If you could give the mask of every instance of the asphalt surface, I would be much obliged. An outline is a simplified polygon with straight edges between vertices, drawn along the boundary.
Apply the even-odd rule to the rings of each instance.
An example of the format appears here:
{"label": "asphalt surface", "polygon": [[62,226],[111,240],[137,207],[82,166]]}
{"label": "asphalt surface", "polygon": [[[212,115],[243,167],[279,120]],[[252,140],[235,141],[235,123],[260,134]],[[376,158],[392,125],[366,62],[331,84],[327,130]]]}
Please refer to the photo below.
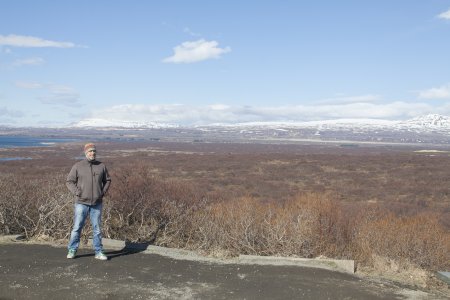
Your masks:
{"label": "asphalt surface", "polygon": [[0,244],[0,299],[178,299],[359,299],[436,299],[431,297],[417,298],[415,292],[404,288],[384,283],[368,281],[349,274],[320,269],[291,266],[271,266],[209,263],[196,261],[178,260],[154,254],[139,253],[126,250],[105,250],[110,260],[106,261],[95,260],[91,249],[80,249],[76,258],[72,260],[66,259],[66,248],[47,245],[23,243]]}

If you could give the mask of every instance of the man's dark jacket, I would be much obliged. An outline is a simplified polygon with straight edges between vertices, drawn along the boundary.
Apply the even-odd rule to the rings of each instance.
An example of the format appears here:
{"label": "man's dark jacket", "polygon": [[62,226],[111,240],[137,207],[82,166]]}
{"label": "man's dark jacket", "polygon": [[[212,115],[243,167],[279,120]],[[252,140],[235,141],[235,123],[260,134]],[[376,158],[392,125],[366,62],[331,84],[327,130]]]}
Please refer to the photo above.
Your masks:
{"label": "man's dark jacket", "polygon": [[106,167],[103,163],[95,160],[91,161],[84,159],[84,160],[77,162],[72,168],[67,178],[66,184],[69,189],[76,197],[76,202],[81,204],[94,205],[101,202],[110,185],[111,180]]}

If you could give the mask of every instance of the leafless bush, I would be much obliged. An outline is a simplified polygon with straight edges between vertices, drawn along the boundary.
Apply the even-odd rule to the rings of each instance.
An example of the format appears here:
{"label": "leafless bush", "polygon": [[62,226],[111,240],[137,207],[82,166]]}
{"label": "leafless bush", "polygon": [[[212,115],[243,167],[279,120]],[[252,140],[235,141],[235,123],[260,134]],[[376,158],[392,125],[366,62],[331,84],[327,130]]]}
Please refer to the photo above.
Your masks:
{"label": "leafless bush", "polygon": [[197,247],[207,252],[219,249],[231,255],[242,254],[277,255],[307,257],[325,256],[330,257],[354,259],[364,264],[371,264],[371,259],[376,256],[391,258],[399,263],[412,264],[429,269],[444,268],[449,266],[450,233],[438,222],[439,215],[430,213],[407,217],[399,217],[378,206],[361,206],[357,209],[352,210],[341,205],[328,194],[310,194],[302,195],[281,205],[260,202],[249,197],[211,204],[196,215],[198,231],[196,235]]}
{"label": "leafless bush", "polygon": [[[225,202],[214,203],[198,214],[198,239],[200,243],[199,247],[209,249],[222,248],[233,254],[290,255],[309,257],[316,255],[337,255],[336,236],[339,226],[336,222],[338,210],[333,209],[331,202],[325,197],[309,194],[283,204],[263,203],[250,197],[246,197]],[[338,245],[345,245],[344,241]]]}
{"label": "leafless bush", "polygon": [[207,199],[198,195],[191,187],[179,181],[169,180],[163,180],[156,177],[145,167],[119,169],[114,172],[114,182],[105,202],[105,225],[104,229],[106,236],[134,241],[155,241],[158,237],[158,243],[163,245],[182,246],[189,242],[190,235],[189,230],[193,230],[190,225],[190,221],[194,212],[202,208]]}
{"label": "leafless bush", "polygon": [[24,233],[27,237],[40,236],[50,236],[56,238],[62,238],[66,237],[70,227],[72,219],[72,214],[69,208],[71,201],[71,197],[64,185],[61,184],[61,176],[43,176],[39,179],[28,179],[16,176],[11,176],[2,180],[0,186],[0,220],[0,229],[3,234],[18,233]]}
{"label": "leafless bush", "polygon": [[376,256],[380,256],[392,259],[398,262],[414,263],[418,266],[428,269],[447,268],[450,266],[450,235],[438,221],[438,215],[428,213],[405,217],[397,217],[391,213],[388,213],[382,217],[359,225],[357,237],[355,235],[354,245],[362,256],[358,257],[368,263],[372,263],[372,259]]}

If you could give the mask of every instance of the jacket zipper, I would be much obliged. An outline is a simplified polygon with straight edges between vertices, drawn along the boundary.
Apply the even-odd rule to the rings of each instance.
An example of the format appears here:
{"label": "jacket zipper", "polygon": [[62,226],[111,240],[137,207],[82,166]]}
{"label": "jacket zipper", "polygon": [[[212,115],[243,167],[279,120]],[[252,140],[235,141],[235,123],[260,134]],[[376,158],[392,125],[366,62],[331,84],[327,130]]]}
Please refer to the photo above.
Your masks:
{"label": "jacket zipper", "polygon": [[94,177],[92,167],[92,163],[90,163],[91,175],[91,206],[94,202],[94,196],[93,198],[94,193],[93,193],[94,191],[94,187],[93,189],[94,183]]}

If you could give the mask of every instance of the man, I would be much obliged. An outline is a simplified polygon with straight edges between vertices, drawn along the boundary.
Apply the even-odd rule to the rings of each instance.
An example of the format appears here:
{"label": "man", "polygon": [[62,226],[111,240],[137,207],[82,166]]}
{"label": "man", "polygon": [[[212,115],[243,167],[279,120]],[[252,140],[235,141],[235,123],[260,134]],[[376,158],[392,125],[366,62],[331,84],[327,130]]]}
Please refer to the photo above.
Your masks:
{"label": "man", "polygon": [[101,260],[107,260],[108,258],[103,252],[101,228],[102,199],[110,185],[111,179],[108,173],[106,166],[102,163],[96,160],[96,147],[93,143],[89,143],[84,146],[85,159],[76,163],[72,168],[67,178],[66,185],[75,197],[74,218],[74,223],[68,247],[68,251],[67,258],[71,259],[75,257],[80,241],[80,236],[88,214],[93,228],[93,246],[95,253],[95,258]]}

